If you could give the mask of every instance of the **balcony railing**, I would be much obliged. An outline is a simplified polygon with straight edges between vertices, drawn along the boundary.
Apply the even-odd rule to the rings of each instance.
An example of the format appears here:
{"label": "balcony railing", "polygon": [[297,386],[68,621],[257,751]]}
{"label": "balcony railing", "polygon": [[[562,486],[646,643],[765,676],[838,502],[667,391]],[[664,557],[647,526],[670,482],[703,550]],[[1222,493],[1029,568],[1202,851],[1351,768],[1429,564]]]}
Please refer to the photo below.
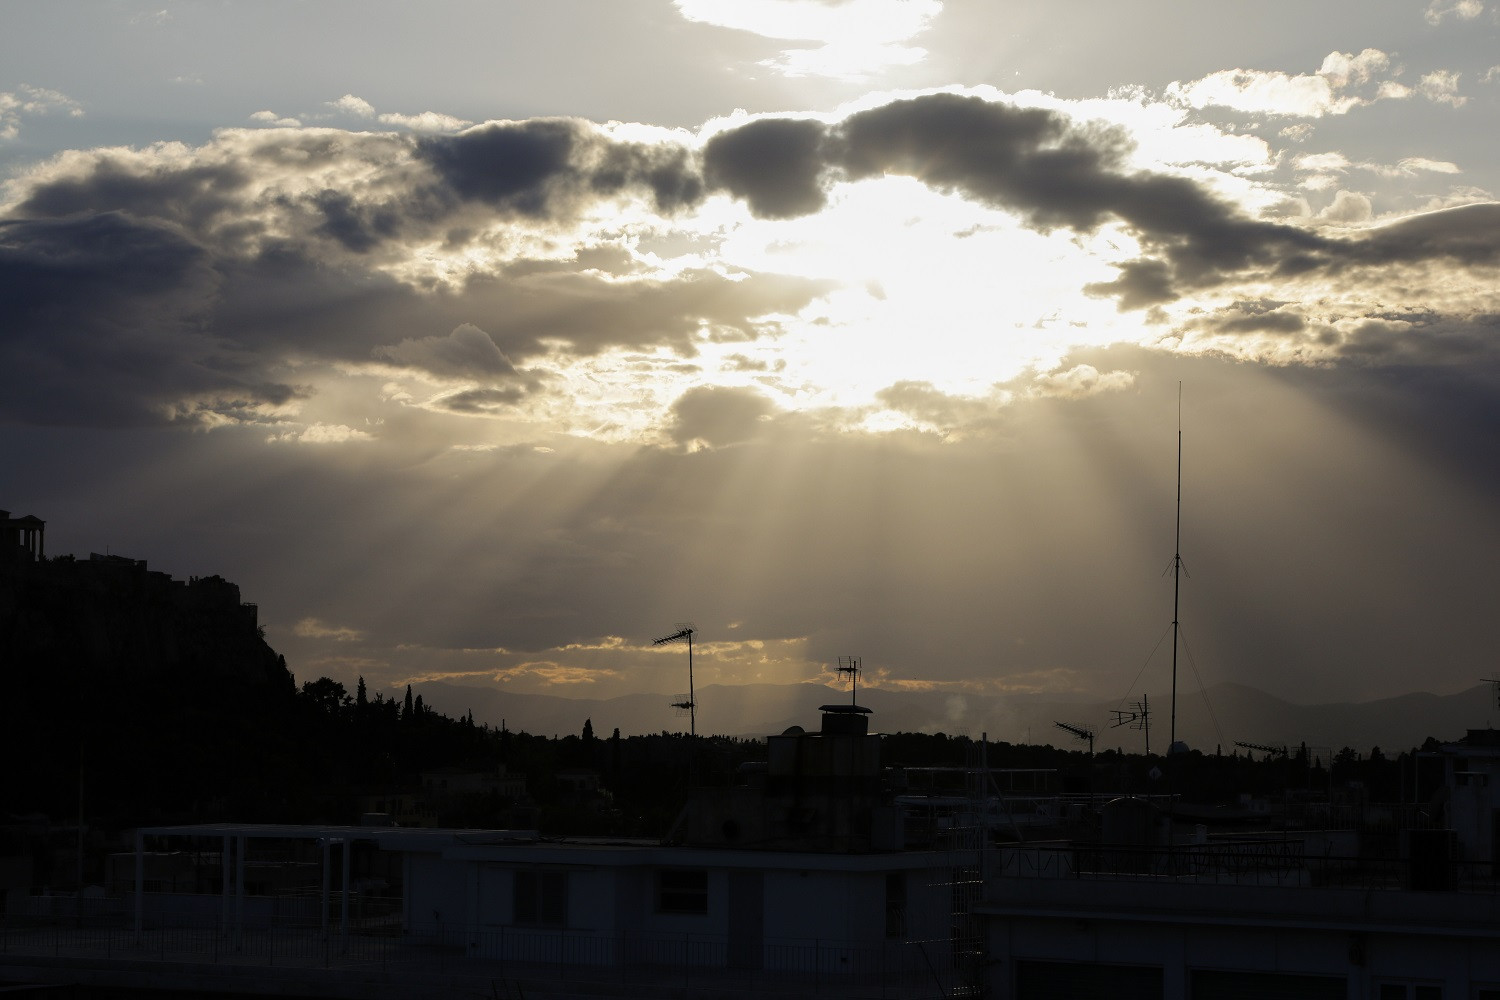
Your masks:
{"label": "balcony railing", "polygon": [[316,988],[323,978],[357,970],[363,977],[403,984],[426,983],[473,988],[486,995],[539,995],[566,985],[597,996],[686,996],[746,1000],[757,996],[851,998],[935,998],[968,995],[973,970],[964,951],[949,940],[868,944],[841,940],[765,938],[751,942],[710,934],[654,935],[451,925],[363,927],[308,926],[304,917],[284,925],[273,917],[268,926],[213,925],[177,926],[158,917],[139,930],[131,926],[132,900],[35,897],[59,904],[18,914],[13,908],[0,923],[0,959],[23,957],[70,965],[106,966],[126,973],[135,968],[193,967],[240,982],[261,970],[281,985],[301,975],[307,988]]}
{"label": "balcony railing", "polygon": [[999,848],[990,861],[989,874],[1005,878],[1054,878],[1164,881],[1368,889],[1405,889],[1494,893],[1500,890],[1500,865],[1484,862],[1464,862],[1440,855],[1411,857],[1356,855],[1309,851],[1305,842],[1299,839],[1266,838],[1234,840],[1222,843],[1158,846],[1106,844],[1044,844]]}

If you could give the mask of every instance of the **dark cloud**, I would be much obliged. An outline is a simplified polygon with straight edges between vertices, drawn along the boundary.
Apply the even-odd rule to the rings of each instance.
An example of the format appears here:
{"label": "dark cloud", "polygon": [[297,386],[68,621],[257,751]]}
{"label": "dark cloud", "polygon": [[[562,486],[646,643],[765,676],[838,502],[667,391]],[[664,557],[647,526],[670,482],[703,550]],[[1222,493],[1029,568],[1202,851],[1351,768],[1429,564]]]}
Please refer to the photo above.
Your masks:
{"label": "dark cloud", "polygon": [[1128,148],[1122,133],[1101,130],[1081,131],[1065,116],[1042,109],[1031,109],[950,94],[938,94],[896,102],[852,115],[834,130],[837,163],[847,177],[854,180],[890,173],[912,176],[938,189],[957,192],[995,206],[1023,210],[1031,223],[1043,228],[1061,225],[1086,231],[1100,225],[1111,208],[1108,187],[1103,181],[1117,174],[1120,155]]}
{"label": "dark cloud", "polygon": [[428,161],[453,191],[466,200],[480,201],[524,215],[541,216],[547,212],[549,191],[558,179],[573,172],[572,153],[582,138],[582,124],[570,120],[544,119],[518,123],[497,123],[471,129],[459,135],[429,137],[418,142],[417,154]]}
{"label": "dark cloud", "polygon": [[238,165],[188,163],[147,169],[127,164],[107,153],[98,156],[85,174],[40,182],[15,209],[18,217],[59,218],[77,215],[120,212],[137,219],[153,219],[199,231],[235,212],[253,181],[253,173]]}
{"label": "dark cloud", "polygon": [[1284,308],[1279,304],[1247,303],[1236,303],[1233,309],[1225,311],[1213,320],[1212,325],[1217,332],[1230,334],[1248,333],[1298,334],[1306,329],[1308,324],[1305,317],[1296,311]]}
{"label": "dark cloud", "polygon": [[711,188],[723,189],[746,201],[754,215],[765,218],[787,218],[814,213],[825,205],[824,174],[830,165],[825,151],[826,127],[817,121],[771,118],[758,120],[712,137],[704,148],[705,179]]}
{"label": "dark cloud", "polygon": [[466,390],[443,397],[434,404],[455,413],[478,415],[492,414],[512,407],[526,397],[526,392],[523,388],[517,387],[497,388],[492,387]]}
{"label": "dark cloud", "polygon": [[1118,267],[1118,276],[1112,281],[1086,284],[1083,290],[1090,294],[1104,297],[1115,296],[1121,309],[1134,309],[1173,301],[1177,296],[1172,283],[1172,274],[1167,264],[1159,260],[1146,259],[1126,262]]}
{"label": "dark cloud", "polygon": [[1349,242],[1349,252],[1333,258],[1332,263],[1382,264],[1445,260],[1468,266],[1493,266],[1500,262],[1500,204],[1489,203],[1471,205],[1428,213],[1371,230],[1364,237]]}
{"label": "dark cloud", "polygon": [[666,145],[646,145],[638,143],[612,143],[603,147],[598,165],[591,171],[590,186],[600,194],[611,195],[641,189],[650,190],[657,210],[669,213],[697,204],[704,195],[704,182],[689,151],[682,147]]}
{"label": "dark cloud", "polygon": [[712,447],[721,447],[745,442],[757,436],[761,429],[762,419],[774,413],[776,408],[765,396],[753,389],[715,386],[702,386],[689,390],[676,400],[671,407],[672,421],[669,431],[671,438],[680,445],[699,443]]}
{"label": "dark cloud", "polygon": [[279,405],[296,396],[295,390],[266,377],[249,358],[201,330],[220,282],[208,252],[169,226],[134,221],[119,213],[0,222],[0,376],[0,415],[15,421],[61,424],[195,422],[210,413],[239,414],[263,404]]}
{"label": "dark cloud", "polygon": [[695,203],[702,195],[702,183],[687,151],[682,147],[610,142],[596,133],[587,123],[568,119],[541,119],[518,123],[490,123],[456,135],[434,136],[418,141],[417,156],[430,163],[449,188],[464,200],[483,202],[501,211],[538,219],[570,213],[585,196],[610,196],[637,191],[648,191],[659,210],[670,211]]}
{"label": "dark cloud", "polygon": [[387,206],[361,206],[347,193],[326,189],[312,198],[313,204],[322,215],[324,220],[318,231],[335,239],[347,249],[356,253],[367,253],[385,240],[396,236],[399,226],[399,216]]}
{"label": "dark cloud", "polygon": [[208,255],[201,247],[165,225],[131,220],[124,215],[112,212],[51,220],[0,221],[0,302],[9,321],[27,326],[69,306],[80,314],[91,312],[95,302],[115,308],[125,306],[131,298],[149,297],[206,281]]}

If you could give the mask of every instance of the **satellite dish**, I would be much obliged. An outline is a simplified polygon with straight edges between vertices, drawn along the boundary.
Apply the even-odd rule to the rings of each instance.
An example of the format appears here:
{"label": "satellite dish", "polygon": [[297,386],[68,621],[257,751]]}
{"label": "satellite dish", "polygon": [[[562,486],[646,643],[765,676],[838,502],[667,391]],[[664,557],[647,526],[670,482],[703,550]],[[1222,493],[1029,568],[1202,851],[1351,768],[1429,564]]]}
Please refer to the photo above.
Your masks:
{"label": "satellite dish", "polygon": [[1179,740],[1172,743],[1168,750],[1168,755],[1184,754],[1189,752],[1189,746],[1183,741]]}

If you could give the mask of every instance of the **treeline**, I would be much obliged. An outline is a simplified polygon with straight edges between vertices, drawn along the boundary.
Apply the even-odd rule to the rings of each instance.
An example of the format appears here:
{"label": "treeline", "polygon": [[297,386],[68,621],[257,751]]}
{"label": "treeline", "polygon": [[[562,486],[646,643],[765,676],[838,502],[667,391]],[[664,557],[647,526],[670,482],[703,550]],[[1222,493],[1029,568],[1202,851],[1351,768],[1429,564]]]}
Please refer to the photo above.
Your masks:
{"label": "treeline", "polygon": [[[369,692],[361,677],[352,695],[343,684],[325,677],[302,685],[297,696],[298,722],[312,766],[304,776],[304,796],[290,805],[301,821],[347,822],[372,800],[407,801],[402,795],[420,797],[440,825],[460,827],[534,826],[549,834],[659,836],[669,827],[694,785],[728,783],[744,761],[763,759],[764,745],[755,741],[665,733],[622,737],[617,728],[607,737],[597,736],[591,718],[582,718],[578,734],[557,738],[491,727],[467,714],[455,719],[432,710],[408,684],[403,698]],[[524,779],[524,794],[502,791],[443,794],[432,786],[451,775],[456,783],[485,775]]]}
{"label": "treeline", "polygon": [[[5,810],[15,818],[37,813],[63,822],[79,817],[94,829],[212,821],[353,823],[366,811],[420,799],[436,821],[455,826],[527,825],[551,834],[584,833],[647,837],[665,834],[694,786],[733,783],[743,763],[765,759],[763,741],[668,734],[622,737],[609,720],[579,719],[577,735],[553,738],[495,729],[466,715],[453,719],[429,709],[418,692],[369,693],[361,679],[353,691],[325,676],[298,686],[232,585],[215,577],[181,583],[126,559],[84,563],[63,559],[0,568],[0,662],[4,663],[7,720],[0,728],[0,749],[11,766]],[[1051,770],[1058,791],[1168,792],[1201,801],[1231,801],[1241,794],[1284,797],[1358,787],[1370,802],[1421,801],[1432,790],[1434,759],[1342,749],[1325,760],[1301,747],[1287,755],[1190,753],[1170,758],[1000,743],[981,748],[964,736],[900,733],[884,736],[882,755],[887,766],[990,767]],[[507,775],[519,780],[476,785],[477,790],[437,796],[430,776],[444,770],[458,787],[475,775]]]}
{"label": "treeline", "polygon": [[1233,805],[1244,795],[1283,802],[1289,798],[1336,798],[1374,803],[1428,804],[1442,784],[1442,760],[1429,754],[1440,742],[1430,736],[1420,745],[1390,757],[1377,747],[1364,756],[1349,746],[1324,756],[1301,745],[1284,753],[1235,749],[1207,753],[1196,750],[1170,756],[1124,753],[1114,748],[1091,755],[1086,750],[991,741],[981,754],[977,742],[965,737],[899,733],[885,736],[882,751],[884,761],[912,766],[978,766],[981,758],[994,769],[1038,769],[1053,772],[1050,779],[1054,790],[1066,793],[1174,795],[1196,803]]}

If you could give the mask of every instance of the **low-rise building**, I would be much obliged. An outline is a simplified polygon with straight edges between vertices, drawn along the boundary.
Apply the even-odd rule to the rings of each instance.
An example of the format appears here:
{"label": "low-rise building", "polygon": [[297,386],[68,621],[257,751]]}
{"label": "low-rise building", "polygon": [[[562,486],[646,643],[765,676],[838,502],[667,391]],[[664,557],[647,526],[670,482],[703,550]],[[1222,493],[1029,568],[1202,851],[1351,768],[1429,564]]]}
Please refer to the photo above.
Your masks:
{"label": "low-rise building", "polygon": [[1101,835],[1094,840],[1009,845],[990,855],[984,901],[974,908],[985,925],[986,995],[1002,1000],[1094,997],[1219,1000],[1500,1000],[1500,885],[1495,868],[1498,801],[1493,780],[1500,772],[1500,734],[1485,729],[1435,751],[1444,759],[1445,787],[1433,801],[1444,808],[1412,809],[1393,853],[1363,842],[1361,829],[1324,832],[1313,830],[1206,835],[1203,828],[1174,825],[1169,814],[1142,800],[1122,798],[1106,806]]}

